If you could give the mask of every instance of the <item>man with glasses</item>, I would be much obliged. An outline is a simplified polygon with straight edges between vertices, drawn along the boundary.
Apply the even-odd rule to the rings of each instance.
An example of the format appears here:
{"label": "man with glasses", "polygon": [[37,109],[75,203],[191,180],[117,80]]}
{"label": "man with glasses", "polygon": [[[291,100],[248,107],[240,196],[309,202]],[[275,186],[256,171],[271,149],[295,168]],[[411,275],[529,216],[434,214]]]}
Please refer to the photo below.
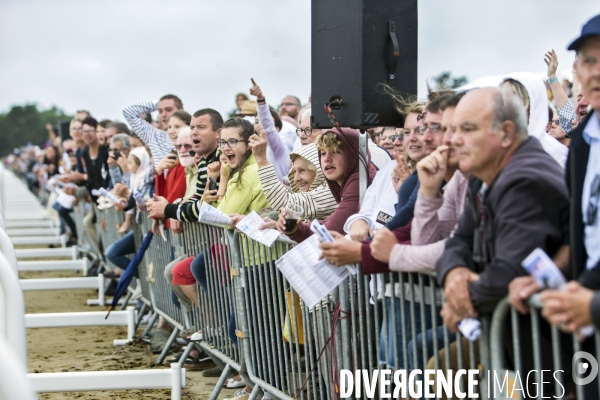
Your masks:
{"label": "man with glasses", "polygon": [[279,110],[279,115],[283,117],[284,116],[288,116],[296,120],[297,120],[302,107],[299,98],[291,95],[287,95],[289,96],[284,97],[281,103]]}

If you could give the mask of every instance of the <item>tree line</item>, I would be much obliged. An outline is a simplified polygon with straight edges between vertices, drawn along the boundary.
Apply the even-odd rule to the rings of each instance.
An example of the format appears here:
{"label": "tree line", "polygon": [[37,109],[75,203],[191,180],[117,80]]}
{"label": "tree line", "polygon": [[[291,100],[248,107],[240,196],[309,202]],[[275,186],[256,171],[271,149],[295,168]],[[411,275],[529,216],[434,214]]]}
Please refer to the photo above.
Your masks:
{"label": "tree line", "polygon": [[45,128],[46,123],[53,124],[55,132],[57,132],[56,126],[59,121],[70,121],[73,116],[67,114],[61,109],[56,106],[43,110],[39,108],[37,104],[33,103],[27,103],[23,105],[14,105],[6,112],[0,113],[0,157],[10,154],[14,149],[25,145],[29,143],[36,145],[41,145],[48,140],[48,132]]}

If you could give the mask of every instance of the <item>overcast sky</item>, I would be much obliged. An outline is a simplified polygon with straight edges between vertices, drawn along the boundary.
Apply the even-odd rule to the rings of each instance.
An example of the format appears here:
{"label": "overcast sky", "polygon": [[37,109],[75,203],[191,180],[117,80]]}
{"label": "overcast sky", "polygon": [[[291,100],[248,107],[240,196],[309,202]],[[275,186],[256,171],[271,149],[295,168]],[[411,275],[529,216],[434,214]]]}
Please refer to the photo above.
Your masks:
{"label": "overcast sky", "polygon": [[[261,85],[269,103],[276,106],[286,94],[295,94],[306,103],[310,90],[310,0],[135,1],[129,0],[0,0],[0,110],[5,111],[13,104],[36,102],[45,107],[55,104],[71,113],[80,108],[90,109],[96,118],[122,119],[121,107],[136,101],[156,99],[167,92],[180,95],[188,112],[210,106],[224,113],[233,109],[235,93],[249,90],[251,76]],[[500,75],[519,70],[545,72],[543,53],[552,48],[557,50],[560,62],[559,70],[569,71],[574,55],[566,51],[566,45],[579,33],[583,22],[600,12],[600,0],[501,0],[419,0],[419,95],[424,95],[427,79],[445,70],[472,80],[488,75]]]}

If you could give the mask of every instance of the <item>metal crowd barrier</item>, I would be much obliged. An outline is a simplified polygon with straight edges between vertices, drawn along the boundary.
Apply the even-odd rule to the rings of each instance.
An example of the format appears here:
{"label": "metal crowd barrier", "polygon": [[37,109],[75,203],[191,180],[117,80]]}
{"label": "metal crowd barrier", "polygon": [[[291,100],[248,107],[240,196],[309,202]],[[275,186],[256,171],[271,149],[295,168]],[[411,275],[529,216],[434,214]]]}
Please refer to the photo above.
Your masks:
{"label": "metal crowd barrier", "polygon": [[[154,315],[163,317],[176,328],[156,363],[162,363],[171,344],[181,329],[192,328],[203,331],[203,341],[189,345],[183,358],[197,345],[210,355],[224,371],[210,399],[216,399],[224,382],[234,370],[254,385],[254,397],[262,390],[279,399],[335,399],[339,390],[339,369],[380,369],[398,366],[408,369],[411,359],[413,368],[489,369],[489,321],[484,317],[482,337],[475,344],[465,340],[459,335],[451,335],[440,323],[439,312],[443,296],[430,275],[425,273],[376,275],[366,276],[360,273],[343,284],[312,309],[306,307],[276,267],[274,261],[294,246],[293,242],[281,238],[270,248],[253,241],[242,233],[219,227],[196,223],[184,223],[184,234],[175,235],[166,229],[164,238],[155,236],[138,269],[144,299],[149,300]],[[165,266],[178,256],[194,257],[202,253],[206,268],[207,294],[198,286],[198,306],[187,310],[176,307],[171,296],[171,288],[164,275]],[[151,222],[144,216],[135,231],[136,245],[150,228]],[[228,321],[235,312],[237,347],[228,336]],[[406,315],[407,323],[388,323],[401,320],[401,315]],[[482,375],[480,389],[485,390],[486,378]],[[390,345],[393,349],[408,349],[403,352],[389,350]],[[402,331],[402,342],[398,342],[399,331]]]}
{"label": "metal crowd barrier", "polygon": [[[253,241],[238,231],[198,223],[184,223],[184,234],[176,235],[165,229],[165,239],[155,236],[139,268],[143,306],[150,308],[153,316],[147,331],[157,316],[162,316],[176,328],[157,363],[162,362],[170,345],[181,329],[192,328],[203,332],[203,341],[189,345],[183,358],[196,346],[204,350],[224,370],[210,398],[216,399],[225,380],[235,371],[254,387],[251,398],[256,398],[262,390],[279,399],[338,399],[340,390],[339,371],[403,369],[479,370],[478,398],[511,398],[510,388],[515,388],[516,379],[531,370],[566,370],[549,384],[542,376],[533,376],[526,385],[547,389],[544,395],[560,395],[561,389],[577,392],[577,398],[585,398],[584,387],[570,385],[568,364],[573,353],[583,348],[575,336],[561,334],[557,328],[548,326],[535,309],[531,317],[522,317],[503,300],[492,315],[481,317],[482,333],[478,341],[470,342],[460,334],[452,334],[442,323],[439,312],[443,304],[443,291],[436,286],[433,274],[426,272],[415,273],[364,275],[359,265],[357,275],[352,276],[313,308],[308,309],[273,263],[295,244],[282,237],[270,248]],[[165,277],[165,267],[176,257],[194,257],[203,254],[206,272],[207,292],[198,286],[198,307],[178,308],[172,300],[171,287]],[[117,214],[112,208],[99,213],[105,218],[107,230],[100,235],[106,247],[117,239]],[[151,222],[143,216],[135,229],[136,246],[150,228]],[[233,312],[235,316],[237,346],[228,336],[228,325]],[[597,332],[593,346],[596,354],[600,354],[600,336]],[[497,381],[502,381],[506,372],[507,384],[500,388]],[[460,379],[460,390],[465,391],[466,379]],[[362,386],[360,396],[366,398],[366,388]]]}
{"label": "metal crowd barrier", "polygon": [[[491,370],[501,382],[507,376],[507,384],[504,391],[494,382],[490,382],[490,390],[491,398],[510,399],[512,391],[516,392],[519,385],[526,387],[531,397],[544,398],[566,398],[575,394],[577,399],[588,399],[597,398],[600,387],[600,379],[596,378],[585,384],[576,384],[571,377],[580,376],[582,371],[572,371],[578,365],[571,359],[582,351],[588,352],[588,356],[600,355],[600,333],[597,331],[582,343],[576,334],[564,334],[555,326],[550,326],[540,315],[542,307],[538,294],[529,298],[531,312],[524,317],[516,309],[510,306],[507,299],[502,300],[495,309],[492,317],[490,343],[491,355]],[[581,363],[585,360],[592,367],[593,361],[580,356],[574,358]],[[589,389],[595,390],[597,388],[594,393],[588,393]],[[540,371],[546,371],[545,376]],[[529,371],[536,371],[533,375]],[[595,373],[591,367],[591,373]]]}

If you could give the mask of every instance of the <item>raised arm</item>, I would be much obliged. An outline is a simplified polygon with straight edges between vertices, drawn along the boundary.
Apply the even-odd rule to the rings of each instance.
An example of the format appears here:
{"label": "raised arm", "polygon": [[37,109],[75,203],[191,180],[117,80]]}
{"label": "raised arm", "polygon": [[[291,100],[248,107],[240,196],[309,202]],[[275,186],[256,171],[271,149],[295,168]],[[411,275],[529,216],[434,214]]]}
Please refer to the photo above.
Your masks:
{"label": "raised arm", "polygon": [[273,118],[271,114],[268,106],[260,88],[252,79],[253,86],[250,90],[251,94],[257,97],[258,109],[258,120],[263,128],[268,145],[271,150],[273,157],[272,162],[275,166],[278,178],[281,180],[286,176],[290,167],[289,150],[279,135],[276,129]]}
{"label": "raised arm", "polygon": [[553,49],[545,54],[544,59],[545,62],[548,67],[547,71],[547,75],[549,80],[549,85],[553,96],[555,100],[557,110],[561,109],[564,105],[569,99],[556,75],[558,66],[558,59],[556,54]]}
{"label": "raised arm", "polygon": [[141,102],[128,106],[123,109],[123,115],[134,131],[137,136],[149,147],[153,157],[154,163],[155,169],[161,160],[174,148],[166,132],[155,127],[140,117],[144,114],[148,114],[157,110],[157,103],[149,101],[145,102]]}

